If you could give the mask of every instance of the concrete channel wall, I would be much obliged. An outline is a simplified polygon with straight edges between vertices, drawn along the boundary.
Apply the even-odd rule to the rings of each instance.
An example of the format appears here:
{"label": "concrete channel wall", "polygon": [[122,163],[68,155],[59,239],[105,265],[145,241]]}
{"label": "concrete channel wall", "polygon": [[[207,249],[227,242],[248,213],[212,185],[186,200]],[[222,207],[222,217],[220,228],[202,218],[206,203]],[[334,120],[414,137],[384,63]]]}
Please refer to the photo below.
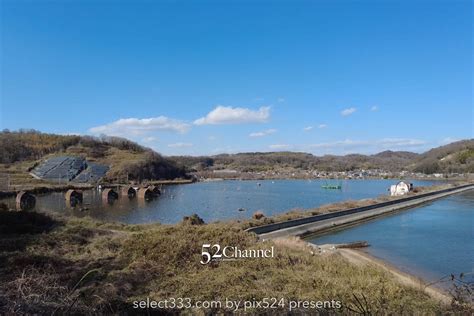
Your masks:
{"label": "concrete channel wall", "polygon": [[330,230],[341,226],[353,224],[357,222],[398,210],[411,207],[443,197],[449,195],[469,190],[474,188],[474,184],[464,185],[409,197],[362,207],[355,208],[292,220],[271,224],[249,228],[247,231],[256,233],[261,239],[265,239],[290,236],[304,236],[312,233]]}

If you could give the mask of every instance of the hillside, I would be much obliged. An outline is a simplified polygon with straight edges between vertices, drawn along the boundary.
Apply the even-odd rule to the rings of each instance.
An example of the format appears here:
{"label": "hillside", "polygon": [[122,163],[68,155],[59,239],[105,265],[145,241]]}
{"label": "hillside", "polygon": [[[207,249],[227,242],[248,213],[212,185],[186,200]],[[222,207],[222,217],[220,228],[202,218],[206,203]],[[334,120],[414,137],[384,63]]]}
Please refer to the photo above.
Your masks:
{"label": "hillside", "polygon": [[106,175],[104,181],[125,181],[130,180],[134,181],[181,178],[186,177],[184,170],[180,168],[171,160],[163,157],[152,150],[125,139],[114,137],[106,137],[96,138],[88,136],[67,136],[41,133],[36,131],[28,130],[29,131],[11,132],[4,131],[0,133],[0,174],[9,174],[11,184],[28,183],[33,184],[41,180],[33,179],[29,173],[32,169],[45,159],[61,155],[73,156],[85,158],[90,162],[108,166],[109,170]]}
{"label": "hillside", "polygon": [[[379,168],[386,164],[387,159],[383,158],[379,158],[362,155],[355,155],[339,156],[329,155],[318,157],[308,153],[288,152],[268,152],[266,153],[257,152],[253,153],[224,154],[213,156],[194,157],[184,156],[174,156],[170,158],[182,165],[191,171],[201,171],[211,169],[215,170],[224,169],[230,169],[242,172],[256,172],[273,170],[278,169],[290,169],[307,170],[316,169],[324,171],[329,171],[352,170],[360,168],[371,169]],[[392,168],[398,168],[395,163]]]}
{"label": "hillside", "polygon": [[395,151],[387,150],[382,152],[372,155],[372,157],[384,159],[396,159],[407,160],[411,160],[415,159],[419,157],[419,154],[411,152],[405,151]]}
{"label": "hillside", "polygon": [[182,156],[164,157],[154,151],[122,138],[112,137],[97,138],[88,136],[46,134],[31,130],[15,132],[4,131],[0,133],[0,182],[5,179],[4,175],[8,175],[10,184],[36,184],[42,181],[34,178],[28,173],[45,159],[58,156],[82,157],[91,163],[101,164],[109,167],[104,181],[117,182],[185,178],[189,172],[197,172],[205,176],[213,176],[213,171],[226,170],[242,173],[271,172],[290,173],[295,170],[306,171],[317,170],[323,172],[330,172],[378,169],[391,172],[410,171],[428,174],[439,173],[474,173],[474,139],[460,141],[432,149],[424,153],[420,154],[403,151],[386,151],[372,155],[351,154],[343,156],[327,155],[318,157],[308,153],[296,152],[264,152],[229,154],[196,157]]}
{"label": "hillside", "polygon": [[309,170],[316,169],[322,171],[347,171],[361,169],[382,169],[394,171],[399,171],[403,170],[405,166],[413,162],[419,154],[402,152],[385,152],[375,155],[370,156],[366,155],[354,154],[344,156],[328,155],[320,157],[306,153],[284,152],[272,152],[268,153],[253,153],[227,154],[204,157],[169,157],[180,164],[185,166],[190,170],[202,171],[208,169],[230,169],[237,170],[241,172],[255,172],[272,170],[277,169],[288,169]]}
{"label": "hillside", "polygon": [[426,173],[463,173],[467,172],[474,173],[474,139],[470,139],[468,140],[463,140],[455,142],[429,150],[418,157],[414,164],[413,169],[414,171]]}
{"label": "hillside", "polygon": [[380,169],[393,172],[405,170],[429,174],[436,173],[474,173],[474,139],[457,142],[432,149],[422,154],[403,151],[386,151],[371,155],[352,154],[343,156],[327,155],[318,157],[308,153],[290,152],[264,152],[229,154],[224,154],[212,156],[191,157],[187,156],[175,156],[170,158],[179,164],[185,166],[188,171],[202,171],[209,170],[230,169],[242,172],[258,172],[278,169],[285,170],[293,169],[300,170],[341,171]]}

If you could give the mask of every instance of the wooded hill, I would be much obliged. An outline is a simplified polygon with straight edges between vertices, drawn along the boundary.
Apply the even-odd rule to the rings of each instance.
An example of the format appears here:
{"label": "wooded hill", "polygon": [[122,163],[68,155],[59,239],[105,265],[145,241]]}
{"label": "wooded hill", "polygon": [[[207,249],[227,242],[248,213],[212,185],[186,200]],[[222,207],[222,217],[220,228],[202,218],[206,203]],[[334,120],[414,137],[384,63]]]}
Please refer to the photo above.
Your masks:
{"label": "wooded hill", "polygon": [[180,156],[164,157],[154,151],[126,139],[115,137],[100,137],[46,134],[33,130],[23,130],[16,132],[0,131],[0,164],[5,168],[23,163],[28,170],[47,157],[61,155],[81,156],[92,162],[104,164],[110,167],[106,180],[145,180],[185,178],[189,172],[224,169],[231,169],[243,172],[252,172],[288,169],[331,171],[346,171],[362,169],[382,169],[388,171],[399,171],[403,170],[427,173],[474,173],[474,139],[460,141],[432,149],[422,154],[403,151],[386,151],[372,155],[353,154],[342,156],[331,155],[317,156],[308,153],[294,152],[262,152],[193,157],[189,156]]}
{"label": "wooded hill", "polygon": [[254,172],[274,170],[275,168],[284,169],[295,169],[329,171],[346,171],[362,169],[382,169],[388,171],[400,171],[405,170],[430,174],[435,173],[474,173],[474,139],[456,142],[432,149],[422,154],[403,151],[386,151],[372,155],[353,154],[342,156],[331,155],[317,156],[308,153],[292,152],[281,152],[225,154],[199,157],[180,156],[168,157],[185,167],[189,170],[202,171],[212,169],[231,169],[243,172]]}
{"label": "wooded hill", "polygon": [[474,139],[467,140],[464,140],[451,143],[440,147],[434,148],[420,155],[415,161],[413,168],[414,171],[426,173],[474,173]]}
{"label": "wooded hill", "polygon": [[103,137],[97,138],[89,136],[44,134],[34,130],[22,130],[18,132],[4,131],[0,133],[0,163],[6,173],[11,169],[11,165],[20,164],[30,170],[40,161],[52,156],[65,155],[85,157],[88,161],[106,165],[110,167],[106,179],[113,181],[120,180],[146,180],[186,178],[185,169],[178,167],[174,161],[164,157],[150,149],[125,139],[116,137]]}

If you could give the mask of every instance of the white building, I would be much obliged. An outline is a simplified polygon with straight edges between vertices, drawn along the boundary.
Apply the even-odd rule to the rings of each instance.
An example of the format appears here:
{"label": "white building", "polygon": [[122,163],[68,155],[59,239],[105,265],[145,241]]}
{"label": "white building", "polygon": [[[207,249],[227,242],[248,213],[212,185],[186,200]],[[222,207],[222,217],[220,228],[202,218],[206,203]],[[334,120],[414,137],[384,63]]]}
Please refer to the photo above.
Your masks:
{"label": "white building", "polygon": [[411,191],[413,188],[413,184],[402,181],[401,181],[395,185],[391,185],[390,190],[390,192],[391,196],[399,196],[404,195]]}

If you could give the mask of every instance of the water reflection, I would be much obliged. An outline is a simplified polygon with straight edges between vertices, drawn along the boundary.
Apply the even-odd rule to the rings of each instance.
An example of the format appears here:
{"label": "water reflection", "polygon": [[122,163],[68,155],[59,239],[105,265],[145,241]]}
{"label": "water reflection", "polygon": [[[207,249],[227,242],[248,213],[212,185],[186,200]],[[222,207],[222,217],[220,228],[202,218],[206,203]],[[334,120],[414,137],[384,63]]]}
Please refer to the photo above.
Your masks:
{"label": "water reflection", "polygon": [[[331,203],[347,200],[355,200],[375,197],[387,194],[387,188],[397,180],[347,180],[342,182],[342,188],[338,190],[328,190],[321,187],[327,180],[270,180],[268,181],[229,181],[205,182],[182,185],[164,186],[158,197],[150,200],[137,198],[130,199],[122,194],[111,204],[104,202],[99,191],[95,190],[87,190],[83,192],[83,204],[74,208],[66,207],[64,193],[55,193],[37,196],[36,210],[47,212],[71,213],[76,216],[89,216],[107,221],[118,221],[128,223],[148,223],[152,222],[173,223],[181,221],[183,217],[196,213],[207,222],[221,220],[250,218],[254,212],[261,211],[267,216],[286,212],[296,208],[308,209]],[[431,185],[432,181],[413,181],[415,185]]]}
{"label": "water reflection", "polygon": [[474,282],[474,246],[473,242],[474,214],[474,190],[444,198],[430,203],[421,207],[378,219],[356,226],[324,235],[307,239],[315,244],[336,243],[345,243],[358,240],[364,240],[369,242],[370,246],[366,251],[378,257],[391,262],[403,270],[421,276],[430,281],[437,280],[446,275],[464,273],[466,277],[465,281]]}

